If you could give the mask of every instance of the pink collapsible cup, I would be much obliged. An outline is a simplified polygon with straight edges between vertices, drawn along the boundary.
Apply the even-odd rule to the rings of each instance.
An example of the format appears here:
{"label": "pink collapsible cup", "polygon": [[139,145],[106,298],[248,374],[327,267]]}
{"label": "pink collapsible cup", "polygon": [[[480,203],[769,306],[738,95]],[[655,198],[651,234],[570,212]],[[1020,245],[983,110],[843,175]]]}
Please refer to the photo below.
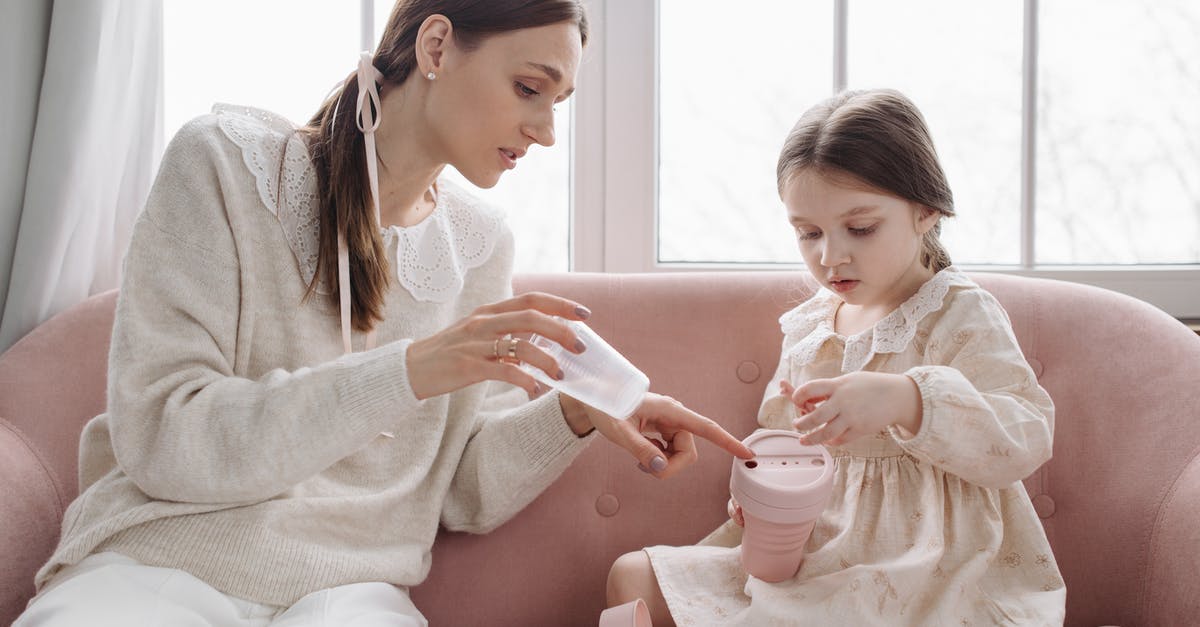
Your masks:
{"label": "pink collapsible cup", "polygon": [[652,627],[651,617],[648,608],[643,599],[639,598],[634,601],[630,602],[604,610],[601,614],[598,627]]}
{"label": "pink collapsible cup", "polygon": [[757,454],[754,460],[734,459],[730,482],[730,493],[741,508],[745,523],[741,552],[742,565],[748,573],[766,582],[779,582],[793,577],[799,569],[809,535],[828,502],[833,486],[834,461],[824,447],[803,445],[797,432],[783,430],[759,430],[742,441]]}

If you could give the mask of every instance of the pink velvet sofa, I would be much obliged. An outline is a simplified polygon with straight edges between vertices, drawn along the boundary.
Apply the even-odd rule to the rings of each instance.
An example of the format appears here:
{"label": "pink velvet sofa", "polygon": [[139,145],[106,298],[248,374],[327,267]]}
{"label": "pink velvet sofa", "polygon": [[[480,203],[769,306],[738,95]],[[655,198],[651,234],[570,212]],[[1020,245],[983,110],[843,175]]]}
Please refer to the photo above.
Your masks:
{"label": "pink velvet sofa", "polygon": [[[1069,625],[1200,625],[1200,339],[1183,325],[1145,303],[1110,292],[1069,283],[987,274],[975,277],[1006,306],[1026,357],[1058,405],[1054,457],[1025,482],[1067,580]],[[443,533],[435,546],[432,574],[412,595],[434,625],[594,626],[603,607],[606,573],[615,556],[648,544],[694,542],[724,519],[730,457],[705,441],[699,462],[682,475],[662,482],[640,472],[625,451],[598,439],[555,484],[513,520],[485,537]],[[577,299],[593,309],[592,326],[648,374],[654,390],[674,396],[742,437],[754,430],[756,408],[777,361],[780,341],[776,317],[813,292],[803,274],[788,272],[621,275],[571,274],[518,276],[516,291],[542,290]],[[89,299],[42,325],[0,357],[0,624],[9,624],[32,594],[32,576],[56,544],[62,511],[76,495],[77,440],[83,423],[103,409],[107,350],[116,294],[111,292]]]}

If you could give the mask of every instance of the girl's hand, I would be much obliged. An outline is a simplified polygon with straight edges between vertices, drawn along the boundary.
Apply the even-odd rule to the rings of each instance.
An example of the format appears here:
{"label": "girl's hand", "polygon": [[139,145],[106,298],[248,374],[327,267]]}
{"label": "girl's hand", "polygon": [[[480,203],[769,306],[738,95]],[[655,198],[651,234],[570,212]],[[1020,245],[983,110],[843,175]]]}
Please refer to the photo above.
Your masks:
{"label": "girl's hand", "polygon": [[861,371],[830,379],[812,380],[794,389],[784,381],[781,385],[782,392],[790,397],[802,416],[792,423],[802,434],[801,441],[806,444],[842,445],[864,436],[873,435],[895,424],[914,434],[919,431],[922,418],[922,405],[920,392],[915,382],[905,375]]}
{"label": "girl's hand", "polygon": [[560,402],[568,422],[576,433],[584,432],[586,421],[609,440],[626,449],[638,460],[641,469],[660,478],[670,477],[697,459],[694,435],[703,437],[741,459],[754,458],[753,452],[715,422],[690,410],[672,398],[648,392],[642,403],[632,416],[626,419],[616,419],[569,396],[560,393]]}
{"label": "girl's hand", "polygon": [[411,388],[419,400],[454,391],[484,380],[504,381],[525,389],[532,397],[540,393],[541,387],[533,377],[519,368],[517,362],[521,361],[542,369],[551,379],[561,379],[561,371],[553,358],[526,340],[510,338],[512,334],[537,334],[555,341],[573,352],[581,352],[584,348],[568,326],[551,318],[557,316],[572,320],[583,320],[590,316],[590,311],[578,303],[545,293],[530,292],[476,309],[472,314],[433,336],[411,343],[406,354],[407,369]]}
{"label": "girl's hand", "polygon": [[727,511],[731,520],[740,527],[745,527],[745,521],[740,506],[735,499],[731,497],[727,503]]}

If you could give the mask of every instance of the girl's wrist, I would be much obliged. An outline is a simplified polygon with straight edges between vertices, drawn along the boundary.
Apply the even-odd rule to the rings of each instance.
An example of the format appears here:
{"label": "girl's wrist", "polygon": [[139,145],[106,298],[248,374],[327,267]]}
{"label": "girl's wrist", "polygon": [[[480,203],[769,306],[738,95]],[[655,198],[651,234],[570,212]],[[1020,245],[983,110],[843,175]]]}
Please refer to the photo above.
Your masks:
{"label": "girl's wrist", "polygon": [[920,389],[915,380],[906,375],[900,375],[905,389],[904,393],[905,402],[900,406],[908,408],[901,419],[894,424],[907,432],[910,437],[915,436],[919,431],[923,422],[923,407]]}

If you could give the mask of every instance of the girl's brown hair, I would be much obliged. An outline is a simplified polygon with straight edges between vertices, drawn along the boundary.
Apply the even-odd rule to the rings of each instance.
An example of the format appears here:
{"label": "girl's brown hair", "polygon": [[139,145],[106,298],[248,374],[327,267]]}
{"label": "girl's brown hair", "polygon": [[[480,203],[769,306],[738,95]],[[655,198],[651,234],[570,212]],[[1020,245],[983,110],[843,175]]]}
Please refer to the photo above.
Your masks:
{"label": "girl's brown hair", "polygon": [[[816,105],[803,114],[786,139],[777,164],[777,185],[781,196],[788,181],[800,171],[811,169],[823,176],[835,178],[848,176],[872,188],[907,200],[944,217],[955,216],[953,196],[938,158],[924,118],[914,104],[900,92],[888,89],[858,91],[846,91]],[[924,236],[921,260],[924,266],[937,272],[951,265],[949,254],[940,243],[940,219]]]}
{"label": "girl's brown hair", "polygon": [[[319,236],[317,272],[307,292],[310,296],[322,280],[331,288],[331,303],[338,304],[338,222],[345,225],[350,270],[352,327],[360,331],[370,330],[381,319],[390,274],[372,205],[364,155],[364,139],[356,124],[355,115],[358,88],[356,80],[349,80],[328,98],[300,132],[306,138],[317,179],[319,211]],[[581,0],[399,0],[393,9],[372,62],[388,85],[402,85],[417,65],[415,49],[418,30],[426,18],[439,13],[453,24],[456,45],[467,52],[476,49],[489,36],[511,31],[568,22],[578,26],[583,44],[587,43],[588,23]]]}

